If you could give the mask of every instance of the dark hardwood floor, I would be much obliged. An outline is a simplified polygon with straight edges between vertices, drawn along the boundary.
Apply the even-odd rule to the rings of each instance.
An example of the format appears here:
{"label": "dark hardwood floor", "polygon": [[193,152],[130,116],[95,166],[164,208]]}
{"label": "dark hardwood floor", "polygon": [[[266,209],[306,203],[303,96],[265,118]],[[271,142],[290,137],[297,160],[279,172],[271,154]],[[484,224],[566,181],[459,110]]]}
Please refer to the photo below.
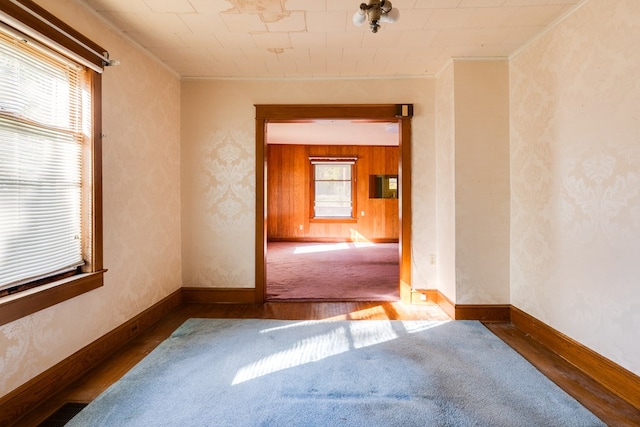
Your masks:
{"label": "dark hardwood floor", "polygon": [[[80,380],[53,396],[21,420],[19,426],[38,426],[67,402],[88,403],[121,377],[165,339],[188,318],[262,318],[292,320],[336,319],[355,320],[381,319],[398,320],[448,320],[447,315],[436,305],[406,305],[399,302],[346,302],[342,303],[284,302],[271,302],[263,305],[243,305],[221,304],[214,305],[194,304],[184,304],[139,335]],[[568,363],[536,342],[509,323],[485,323],[489,329],[526,358],[543,373],[610,426],[640,426],[640,411],[618,398]]]}

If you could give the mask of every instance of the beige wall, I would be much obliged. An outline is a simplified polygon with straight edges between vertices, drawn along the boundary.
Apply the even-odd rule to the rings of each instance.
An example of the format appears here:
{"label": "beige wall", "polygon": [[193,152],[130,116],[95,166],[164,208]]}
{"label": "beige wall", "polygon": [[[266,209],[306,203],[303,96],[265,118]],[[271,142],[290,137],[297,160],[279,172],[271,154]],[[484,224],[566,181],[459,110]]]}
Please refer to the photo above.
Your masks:
{"label": "beige wall", "polygon": [[437,252],[436,256],[437,274],[436,288],[454,303],[456,299],[456,273],[455,194],[455,119],[454,86],[454,74],[453,61],[439,73],[436,86],[436,124],[435,128],[436,142],[436,194]]}
{"label": "beige wall", "polygon": [[455,162],[455,236],[456,304],[509,304],[509,107],[508,64],[507,60],[455,60],[454,65]]}
{"label": "beige wall", "polygon": [[[505,69],[479,70],[486,65],[453,63],[435,79],[290,81],[188,81],[182,82],[105,25],[74,0],[37,1],[108,49],[122,64],[105,71],[104,80],[104,182],[105,267],[109,268],[103,288],[0,327],[0,396],[7,393],[181,287],[254,287],[255,165],[254,104],[301,103],[414,103],[416,114],[412,122],[413,284],[419,288],[437,288],[458,303],[511,303],[634,372],[640,375],[640,341],[635,339],[640,319],[638,290],[640,237],[640,126],[638,121],[640,20],[640,3],[636,0],[593,0],[513,58],[509,67],[510,161],[503,161],[502,127],[477,129],[475,112],[503,114],[503,92],[494,106],[486,94],[475,99],[480,71],[497,78]],[[504,287],[504,215],[505,167],[510,166],[510,289]],[[495,204],[469,193],[478,178],[493,185],[478,189]],[[492,80],[493,89],[503,91],[506,80]],[[492,153],[491,159],[476,165],[475,158]],[[436,253],[438,269],[428,261]]]}
{"label": "beige wall", "polygon": [[55,1],[39,0],[41,5],[109,50],[112,58],[122,61],[120,66],[107,68],[103,76],[103,132],[107,135],[103,142],[104,244],[105,286],[68,301],[0,327],[0,397],[7,393],[134,316],[179,288],[181,284],[180,236],[179,83],[176,77],[107,27],[83,6],[73,0]]}
{"label": "beige wall", "polygon": [[640,68],[640,3],[636,0],[592,0],[555,28],[513,58],[510,70],[511,116],[511,178],[512,182],[511,303],[633,372],[640,375],[640,341],[637,336],[640,323],[640,157],[640,80],[637,75]]}
{"label": "beige wall", "polygon": [[297,80],[245,80],[183,81],[182,86],[182,204],[183,226],[183,281],[185,286],[251,288],[255,286],[254,248],[255,218],[255,104],[284,104],[413,103],[415,116],[412,121],[413,151],[413,236],[414,258],[413,271],[414,285],[425,288],[433,285],[436,269],[428,264],[428,254],[435,253],[434,152],[433,113],[434,79],[400,79],[396,80],[329,80],[319,81]]}
{"label": "beige wall", "polygon": [[436,85],[436,132],[437,216],[437,289],[456,304],[509,304],[509,133],[508,62],[504,60],[455,60],[439,73]]}

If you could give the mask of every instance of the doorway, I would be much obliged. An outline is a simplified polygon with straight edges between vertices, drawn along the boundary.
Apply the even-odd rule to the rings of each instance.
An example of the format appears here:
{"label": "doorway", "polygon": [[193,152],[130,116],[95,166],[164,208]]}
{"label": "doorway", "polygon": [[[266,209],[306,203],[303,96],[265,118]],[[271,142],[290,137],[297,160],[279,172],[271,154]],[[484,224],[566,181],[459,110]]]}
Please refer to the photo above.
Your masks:
{"label": "doorway", "polygon": [[411,251],[411,196],[410,168],[411,162],[411,105],[383,104],[381,105],[256,105],[256,260],[256,284],[255,297],[256,303],[262,303],[266,300],[267,258],[267,217],[266,213],[267,199],[267,136],[269,122],[290,122],[316,120],[358,120],[374,122],[398,122],[398,137],[399,143],[398,168],[399,264],[399,293],[402,300],[409,303],[411,296],[411,273],[410,269]]}

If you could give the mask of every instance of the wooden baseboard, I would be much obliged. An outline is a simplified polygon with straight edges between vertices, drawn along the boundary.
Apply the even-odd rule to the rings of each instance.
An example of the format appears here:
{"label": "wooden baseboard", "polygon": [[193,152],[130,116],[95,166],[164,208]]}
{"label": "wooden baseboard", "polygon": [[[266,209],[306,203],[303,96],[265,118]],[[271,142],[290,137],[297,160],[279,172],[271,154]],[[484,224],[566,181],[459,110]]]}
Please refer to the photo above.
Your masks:
{"label": "wooden baseboard", "polygon": [[532,316],[516,307],[511,305],[511,320],[513,325],[539,342],[572,364],[616,395],[640,410],[640,377],[558,331]]}
{"label": "wooden baseboard", "polygon": [[420,304],[431,305],[436,304],[438,291],[433,289],[411,289],[411,304]]}
{"label": "wooden baseboard", "polygon": [[245,304],[254,304],[256,300],[255,289],[253,288],[209,288],[187,287],[182,287],[182,301],[185,303],[203,303],[207,304],[216,303]]}
{"label": "wooden baseboard", "polygon": [[133,338],[159,320],[182,303],[182,291],[179,289],[159,302],[67,358],[60,362],[0,399],[0,425],[19,425],[19,419],[56,393],[80,378],[87,372],[96,366]]}
{"label": "wooden baseboard", "polygon": [[476,320],[488,322],[510,322],[511,313],[509,304],[456,304],[438,290],[431,290],[430,294],[437,305],[438,304],[448,316],[455,320]]}
{"label": "wooden baseboard", "polygon": [[455,304],[447,297],[438,290],[436,290],[436,297],[435,301],[446,314],[453,319],[455,319]]}
{"label": "wooden baseboard", "polygon": [[455,304],[455,320],[477,320],[487,322],[508,322],[511,320],[510,313],[510,304],[501,305],[497,304],[493,305]]}

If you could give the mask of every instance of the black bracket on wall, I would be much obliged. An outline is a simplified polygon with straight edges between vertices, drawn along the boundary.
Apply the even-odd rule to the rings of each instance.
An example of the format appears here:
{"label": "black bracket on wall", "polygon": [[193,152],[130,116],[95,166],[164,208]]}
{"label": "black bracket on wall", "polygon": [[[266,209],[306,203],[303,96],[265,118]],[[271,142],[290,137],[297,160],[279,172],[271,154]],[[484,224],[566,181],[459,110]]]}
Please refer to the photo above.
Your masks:
{"label": "black bracket on wall", "polygon": [[396,104],[395,109],[396,107],[395,116],[398,117],[412,117],[413,115],[413,104]]}

